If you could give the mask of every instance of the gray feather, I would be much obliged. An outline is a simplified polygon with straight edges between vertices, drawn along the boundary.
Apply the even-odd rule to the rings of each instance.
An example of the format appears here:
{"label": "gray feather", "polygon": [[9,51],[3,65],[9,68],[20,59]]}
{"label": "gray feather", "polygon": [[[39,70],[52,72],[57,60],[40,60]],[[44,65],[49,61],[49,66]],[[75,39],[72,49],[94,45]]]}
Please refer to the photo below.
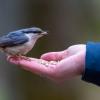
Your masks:
{"label": "gray feather", "polygon": [[26,35],[21,32],[16,32],[14,33],[12,32],[7,35],[0,37],[0,47],[5,48],[6,47],[10,47],[20,45],[26,43],[28,41],[28,37],[26,36],[24,36]]}

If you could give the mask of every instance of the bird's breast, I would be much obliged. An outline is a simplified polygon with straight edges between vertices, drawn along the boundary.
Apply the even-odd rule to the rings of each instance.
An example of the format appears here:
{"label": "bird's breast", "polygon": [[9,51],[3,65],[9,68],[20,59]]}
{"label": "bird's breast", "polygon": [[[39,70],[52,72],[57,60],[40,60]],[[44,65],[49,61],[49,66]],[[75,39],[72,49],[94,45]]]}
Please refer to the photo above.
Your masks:
{"label": "bird's breast", "polygon": [[10,47],[5,48],[5,52],[9,54],[15,55],[20,54],[24,55],[28,53],[33,47],[36,41],[31,41],[33,40],[30,41],[18,46]]}

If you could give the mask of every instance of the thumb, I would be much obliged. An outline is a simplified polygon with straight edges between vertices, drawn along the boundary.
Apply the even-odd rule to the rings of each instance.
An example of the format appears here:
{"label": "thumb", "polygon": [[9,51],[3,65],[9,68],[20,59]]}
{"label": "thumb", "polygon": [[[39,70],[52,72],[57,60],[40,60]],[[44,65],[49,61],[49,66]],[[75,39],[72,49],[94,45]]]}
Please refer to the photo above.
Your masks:
{"label": "thumb", "polygon": [[52,61],[50,60],[55,61],[59,61],[63,59],[63,57],[64,59],[67,54],[67,51],[61,51],[59,52],[49,52],[42,55],[41,58],[42,59],[49,61]]}

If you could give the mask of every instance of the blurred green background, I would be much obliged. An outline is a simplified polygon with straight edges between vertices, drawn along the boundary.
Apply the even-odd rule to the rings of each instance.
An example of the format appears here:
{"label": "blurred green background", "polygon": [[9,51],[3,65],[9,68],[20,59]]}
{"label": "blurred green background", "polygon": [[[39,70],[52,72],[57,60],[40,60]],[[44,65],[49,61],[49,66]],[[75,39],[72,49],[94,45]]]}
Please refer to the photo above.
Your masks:
{"label": "blurred green background", "polygon": [[[88,41],[100,41],[100,1],[98,0],[0,0],[0,31],[1,35],[8,32],[19,29],[29,27],[36,26],[49,31],[49,34],[38,41],[33,49],[28,55],[28,56],[37,57],[46,52],[53,51],[57,51],[66,49],[69,46],[74,44],[85,43]],[[100,100],[100,88],[94,85],[86,83],[81,80],[81,76],[68,81],[61,85],[55,84],[48,80],[19,68],[18,66],[13,65],[6,61],[6,57],[5,54],[0,53],[0,100]]]}

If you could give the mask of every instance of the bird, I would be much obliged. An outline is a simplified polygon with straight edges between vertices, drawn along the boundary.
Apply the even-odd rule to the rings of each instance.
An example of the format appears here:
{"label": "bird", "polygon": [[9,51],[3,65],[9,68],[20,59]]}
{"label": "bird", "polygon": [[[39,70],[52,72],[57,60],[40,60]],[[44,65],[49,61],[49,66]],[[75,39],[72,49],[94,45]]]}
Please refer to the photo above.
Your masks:
{"label": "bird", "polygon": [[32,27],[30,28],[26,28],[10,32],[9,33],[4,35],[0,37],[0,51],[4,52],[9,55],[14,56],[20,56],[18,57],[26,55],[34,46],[37,40],[41,37],[49,33],[46,32],[48,31],[44,31],[40,28],[36,27]]}

